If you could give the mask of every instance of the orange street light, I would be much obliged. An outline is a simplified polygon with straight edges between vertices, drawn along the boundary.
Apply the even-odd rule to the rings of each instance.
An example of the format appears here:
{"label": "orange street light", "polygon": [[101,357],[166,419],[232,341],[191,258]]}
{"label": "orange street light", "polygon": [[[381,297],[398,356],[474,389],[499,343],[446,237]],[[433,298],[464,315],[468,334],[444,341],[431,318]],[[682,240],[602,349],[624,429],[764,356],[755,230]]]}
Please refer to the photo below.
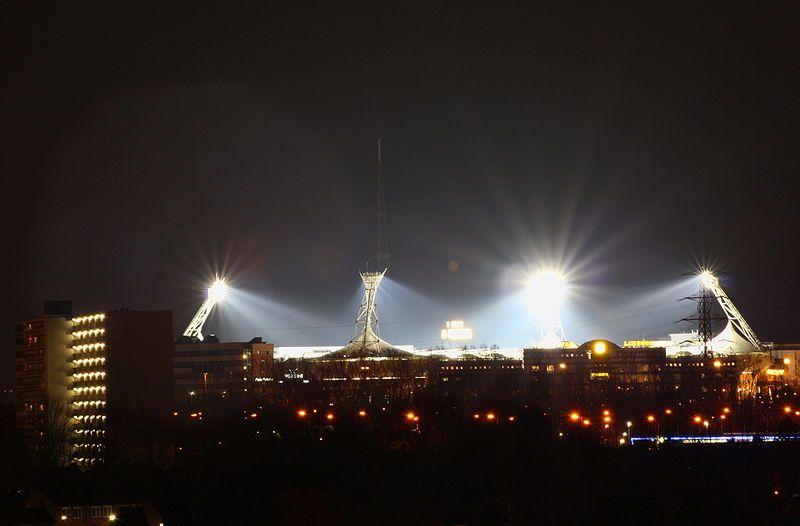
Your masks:
{"label": "orange street light", "polygon": [[478,419],[480,418],[480,414],[476,413],[473,416],[474,419]]}
{"label": "orange street light", "polygon": [[591,423],[589,419],[584,419],[582,423],[583,423],[584,426],[589,426]]}
{"label": "orange street light", "polygon": [[647,415],[646,420],[647,418],[647,421],[652,423],[653,422],[655,421],[655,416],[653,415]]}
{"label": "orange street light", "polygon": [[412,421],[414,420],[415,416],[416,416],[414,412],[407,412],[405,416],[407,420]]}
{"label": "orange street light", "polygon": [[729,407],[724,407],[723,409],[723,413],[727,414],[731,411]]}
{"label": "orange street light", "polygon": [[579,413],[575,412],[572,412],[569,416],[569,418],[573,421],[577,421],[581,418],[580,417]]}
{"label": "orange street light", "polygon": [[670,415],[672,414],[672,410],[668,408],[666,409],[665,410],[665,414]]}
{"label": "orange street light", "polygon": [[494,420],[496,416],[495,415],[494,413],[487,413],[486,418],[488,420]]}
{"label": "orange street light", "polygon": [[787,414],[792,412],[792,408],[789,406],[785,406],[784,408],[784,412],[787,413]]}
{"label": "orange street light", "polygon": [[693,421],[696,423],[701,423],[702,421],[702,417],[698,416],[694,416]]}
{"label": "orange street light", "polygon": [[332,421],[334,418],[334,414],[332,413],[327,413],[326,415],[326,419],[330,421]]}
{"label": "orange street light", "polygon": [[361,417],[365,417],[367,416],[367,412],[364,410],[360,410],[358,413],[359,416]]}
{"label": "orange street light", "polygon": [[302,409],[301,409],[296,412],[297,416],[301,418],[304,418],[307,414],[306,410]]}
{"label": "orange street light", "polygon": [[611,417],[609,416],[604,416],[603,420],[606,424],[607,423],[611,422]]}
{"label": "orange street light", "polygon": [[610,416],[610,411],[608,410],[604,410],[603,413],[604,416]]}

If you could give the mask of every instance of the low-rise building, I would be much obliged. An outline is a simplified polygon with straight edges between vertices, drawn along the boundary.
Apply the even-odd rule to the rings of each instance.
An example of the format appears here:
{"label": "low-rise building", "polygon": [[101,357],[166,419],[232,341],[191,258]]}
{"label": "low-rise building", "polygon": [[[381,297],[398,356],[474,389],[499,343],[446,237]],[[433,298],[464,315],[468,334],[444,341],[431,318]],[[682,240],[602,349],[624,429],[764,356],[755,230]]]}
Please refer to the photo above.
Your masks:
{"label": "low-rise building", "polygon": [[274,348],[273,344],[263,342],[262,338],[255,338],[248,342],[220,342],[211,336],[200,342],[176,342],[173,364],[175,400],[179,403],[185,403],[193,400],[214,399],[236,399],[248,397],[253,393],[254,386],[271,378],[274,361]]}

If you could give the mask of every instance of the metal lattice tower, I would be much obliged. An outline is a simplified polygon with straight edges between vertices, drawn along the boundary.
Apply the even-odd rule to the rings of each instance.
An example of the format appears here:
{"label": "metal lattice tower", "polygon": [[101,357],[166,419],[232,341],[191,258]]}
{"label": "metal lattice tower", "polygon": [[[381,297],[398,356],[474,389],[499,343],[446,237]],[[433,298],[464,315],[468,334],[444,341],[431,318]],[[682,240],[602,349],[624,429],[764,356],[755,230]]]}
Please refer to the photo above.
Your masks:
{"label": "metal lattice tower", "polygon": [[377,291],[386,270],[379,272],[366,272],[360,273],[364,286],[364,292],[361,303],[355,323],[353,335],[350,343],[358,346],[365,351],[378,351],[382,342],[379,337],[379,322],[376,309],[376,301]]}
{"label": "metal lattice tower", "polygon": [[682,319],[681,321],[697,322],[698,326],[698,336],[699,346],[704,356],[708,357],[712,354],[711,343],[713,338],[712,325],[712,320],[717,319],[712,317],[712,302],[714,298],[713,293],[705,286],[701,285],[700,289],[697,295],[683,298],[697,303],[697,310],[695,316]]}
{"label": "metal lattice tower", "polygon": [[377,141],[378,179],[378,197],[377,216],[378,222],[377,245],[376,260],[378,270],[384,271],[388,268],[389,258],[387,232],[386,211],[384,191],[384,177],[382,157],[382,140],[379,136]]}
{"label": "metal lattice tower", "polygon": [[705,287],[702,287],[697,297],[697,308],[698,336],[702,352],[704,356],[710,356],[711,353],[710,344],[713,337],[712,328],[712,299],[713,297]]}
{"label": "metal lattice tower", "polygon": [[541,318],[540,323],[540,333],[538,347],[548,349],[561,348],[566,340],[565,332],[558,313],[553,314],[555,315]]}

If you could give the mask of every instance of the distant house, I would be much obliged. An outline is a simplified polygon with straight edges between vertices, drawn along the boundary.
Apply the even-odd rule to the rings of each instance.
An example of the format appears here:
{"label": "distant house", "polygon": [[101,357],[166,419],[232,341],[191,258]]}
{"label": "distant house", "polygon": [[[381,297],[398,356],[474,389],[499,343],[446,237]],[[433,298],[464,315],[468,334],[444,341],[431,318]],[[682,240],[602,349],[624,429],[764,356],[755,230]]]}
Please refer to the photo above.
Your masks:
{"label": "distant house", "polygon": [[119,524],[141,526],[156,526],[163,525],[164,521],[161,515],[146,497],[129,484],[107,483],[106,481],[79,476],[77,477],[66,477],[35,488],[30,491],[24,501],[24,508],[15,522],[18,526],[33,526],[58,524],[66,526],[102,526]]}

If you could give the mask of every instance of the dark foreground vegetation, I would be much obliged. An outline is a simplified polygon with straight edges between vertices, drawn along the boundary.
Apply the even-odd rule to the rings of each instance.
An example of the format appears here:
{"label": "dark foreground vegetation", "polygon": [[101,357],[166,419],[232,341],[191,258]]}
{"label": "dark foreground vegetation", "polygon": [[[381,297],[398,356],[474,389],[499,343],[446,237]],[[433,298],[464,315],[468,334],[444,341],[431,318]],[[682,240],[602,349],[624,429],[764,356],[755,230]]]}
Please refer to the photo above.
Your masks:
{"label": "dark foreground vegetation", "polygon": [[74,487],[93,488],[145,495],[169,525],[239,524],[798,524],[798,474],[800,470],[800,447],[797,443],[732,445],[663,446],[659,449],[602,446],[595,436],[577,430],[560,438],[541,415],[533,411],[519,415],[513,422],[462,419],[416,422],[398,412],[395,426],[384,426],[368,417],[300,418],[293,414],[252,413],[236,419],[179,419],[175,459],[164,466],[111,466],[83,473],[72,468],[28,470],[7,461],[3,470],[0,524],[16,524],[27,494],[34,488]]}

